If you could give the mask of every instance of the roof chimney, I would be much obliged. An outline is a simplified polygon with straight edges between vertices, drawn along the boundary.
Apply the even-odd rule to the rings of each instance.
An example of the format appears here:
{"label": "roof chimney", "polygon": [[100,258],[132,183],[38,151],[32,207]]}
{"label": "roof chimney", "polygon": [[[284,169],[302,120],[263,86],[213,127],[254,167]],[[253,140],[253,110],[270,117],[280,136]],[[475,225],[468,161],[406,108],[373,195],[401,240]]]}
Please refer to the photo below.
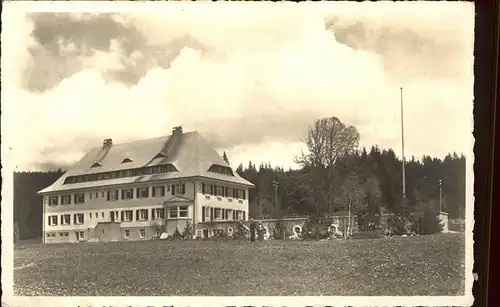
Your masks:
{"label": "roof chimney", "polygon": [[173,128],[172,136],[173,135],[181,134],[183,133],[182,128],[182,126],[177,126]]}
{"label": "roof chimney", "polygon": [[111,147],[113,143],[111,138],[107,139],[106,138],[103,142],[103,148]]}

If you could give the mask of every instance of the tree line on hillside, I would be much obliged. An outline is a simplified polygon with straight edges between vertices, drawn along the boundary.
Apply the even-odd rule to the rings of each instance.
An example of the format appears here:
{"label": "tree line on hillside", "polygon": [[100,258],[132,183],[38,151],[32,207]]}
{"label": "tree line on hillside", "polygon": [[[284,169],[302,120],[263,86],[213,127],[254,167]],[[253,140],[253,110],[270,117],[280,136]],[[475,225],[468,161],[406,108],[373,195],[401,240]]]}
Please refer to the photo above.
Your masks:
{"label": "tree line on hillside", "polygon": [[36,194],[37,192],[49,186],[56,181],[59,177],[63,175],[64,171],[60,169],[55,171],[41,172],[14,172],[14,193],[13,197],[14,205],[14,219],[15,233],[17,232],[20,239],[33,239],[41,237],[42,233],[42,197]]}
{"label": "tree line on hillside", "polygon": [[[392,149],[381,149],[375,146],[368,149],[358,147],[359,135],[356,129],[345,125],[337,117],[318,119],[310,128],[304,142],[308,149],[308,153],[299,153],[295,159],[301,168],[284,170],[280,167],[273,167],[268,163],[262,163],[258,166],[250,161],[246,167],[240,164],[236,170],[238,174],[254,184],[256,188],[249,191],[249,216],[256,217],[310,216],[318,218],[351,208],[356,214],[364,213],[370,220],[383,213],[395,213],[408,214],[414,212],[424,212],[426,207],[439,210],[440,187],[438,180],[442,180],[442,210],[448,212],[451,219],[463,218],[465,203],[465,156],[450,152],[443,160],[425,155],[420,161],[413,157],[405,163],[406,179],[406,199],[402,202],[402,169],[401,162]],[[14,172],[14,220],[20,239],[40,238],[42,230],[42,199],[36,192],[50,185],[63,174],[63,170],[44,172]],[[224,153],[224,159],[229,163],[228,155]]]}
{"label": "tree line on hillside", "polygon": [[339,119],[334,117],[317,120],[313,125],[304,141],[309,153],[298,155],[296,160],[301,168],[285,170],[279,167],[273,167],[268,163],[262,163],[258,166],[250,162],[247,166],[239,165],[236,170],[240,176],[255,184],[256,188],[249,191],[250,216],[263,217],[273,217],[303,215],[321,217],[350,209],[359,214],[363,211],[373,219],[383,213],[393,213],[405,215],[417,212],[426,212],[426,208],[439,211],[440,189],[439,179],[441,183],[441,210],[449,213],[449,219],[463,218],[465,206],[465,156],[452,153],[441,159],[424,156],[420,161],[413,157],[405,162],[406,198],[402,198],[402,162],[397,157],[393,149],[381,149],[376,146],[369,148],[358,148],[359,135],[355,128],[344,125]]}

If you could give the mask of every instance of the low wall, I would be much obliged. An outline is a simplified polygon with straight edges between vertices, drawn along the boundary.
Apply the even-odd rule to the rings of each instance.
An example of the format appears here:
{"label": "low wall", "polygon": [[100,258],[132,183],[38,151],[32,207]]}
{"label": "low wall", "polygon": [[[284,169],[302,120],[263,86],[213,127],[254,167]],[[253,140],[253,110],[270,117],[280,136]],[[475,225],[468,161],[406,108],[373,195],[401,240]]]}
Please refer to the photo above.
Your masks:
{"label": "low wall", "polygon": [[290,218],[276,219],[272,219],[256,220],[257,223],[262,221],[263,226],[269,231],[271,235],[273,234],[276,227],[277,222],[282,222],[286,229],[286,231],[285,238],[294,234],[293,231],[294,227],[299,226],[300,226],[302,229],[307,218],[303,217],[298,217],[300,218]]}

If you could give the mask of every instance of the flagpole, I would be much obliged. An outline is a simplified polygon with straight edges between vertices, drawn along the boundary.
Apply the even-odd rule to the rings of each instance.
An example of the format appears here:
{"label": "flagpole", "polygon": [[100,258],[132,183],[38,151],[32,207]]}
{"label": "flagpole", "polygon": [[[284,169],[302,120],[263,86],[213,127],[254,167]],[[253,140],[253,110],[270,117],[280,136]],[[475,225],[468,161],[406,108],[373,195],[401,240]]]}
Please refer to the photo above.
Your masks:
{"label": "flagpole", "polygon": [[405,163],[404,142],[404,125],[403,104],[403,89],[401,86],[400,90],[401,110],[401,131],[402,151],[402,198],[404,213],[406,213],[406,204],[405,200],[406,200],[405,171]]}

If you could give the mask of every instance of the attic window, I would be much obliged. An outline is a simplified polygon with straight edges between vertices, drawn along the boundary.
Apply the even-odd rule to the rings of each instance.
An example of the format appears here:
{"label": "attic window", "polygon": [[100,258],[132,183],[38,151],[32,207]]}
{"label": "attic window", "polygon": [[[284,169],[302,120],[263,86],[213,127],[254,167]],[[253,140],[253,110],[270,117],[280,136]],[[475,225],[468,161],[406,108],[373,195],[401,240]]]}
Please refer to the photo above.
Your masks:
{"label": "attic window", "polygon": [[216,173],[230,176],[234,176],[232,169],[229,167],[221,165],[213,164],[209,169],[209,170],[207,171]]}
{"label": "attic window", "polygon": [[126,158],[120,163],[128,163],[133,162],[130,158]]}
{"label": "attic window", "polygon": [[157,154],[154,158],[156,159],[157,158],[165,158],[165,155],[161,153]]}
{"label": "attic window", "polygon": [[91,167],[92,168],[102,166],[102,165],[98,163],[94,163]]}

